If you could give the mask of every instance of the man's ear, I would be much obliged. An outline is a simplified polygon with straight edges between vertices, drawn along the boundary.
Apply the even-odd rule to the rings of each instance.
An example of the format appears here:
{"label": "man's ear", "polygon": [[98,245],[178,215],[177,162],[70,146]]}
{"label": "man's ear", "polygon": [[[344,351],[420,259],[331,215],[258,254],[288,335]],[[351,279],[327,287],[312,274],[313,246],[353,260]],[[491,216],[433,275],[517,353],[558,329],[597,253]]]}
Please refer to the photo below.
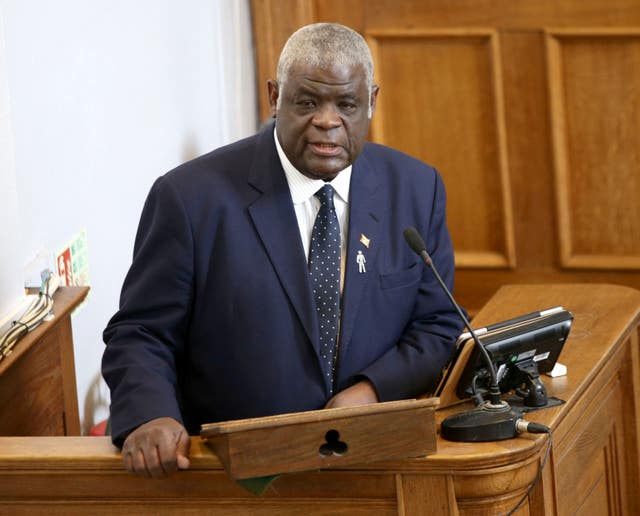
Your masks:
{"label": "man's ear", "polygon": [[273,118],[276,118],[277,106],[277,102],[279,95],[279,88],[278,83],[274,80],[271,79],[267,81],[269,101],[270,106],[271,110],[271,114]]}
{"label": "man's ear", "polygon": [[376,113],[375,112],[379,90],[379,86],[377,85],[373,85],[369,100],[370,104],[370,112],[372,117],[374,113]]}

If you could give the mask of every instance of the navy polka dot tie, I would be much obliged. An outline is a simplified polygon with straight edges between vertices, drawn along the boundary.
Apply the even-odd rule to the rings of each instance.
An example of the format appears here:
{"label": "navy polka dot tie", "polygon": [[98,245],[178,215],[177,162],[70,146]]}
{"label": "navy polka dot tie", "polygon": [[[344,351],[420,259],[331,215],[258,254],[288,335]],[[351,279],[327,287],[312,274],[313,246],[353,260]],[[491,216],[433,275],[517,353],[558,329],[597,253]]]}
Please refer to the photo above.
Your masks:
{"label": "navy polka dot tie", "polygon": [[327,184],[315,194],[321,204],[312,232],[309,255],[309,269],[316,307],[319,326],[321,356],[325,363],[325,372],[331,383],[330,395],[333,395],[335,369],[337,360],[337,347],[340,295],[340,274],[341,242],[339,222],[334,207],[334,189]]}

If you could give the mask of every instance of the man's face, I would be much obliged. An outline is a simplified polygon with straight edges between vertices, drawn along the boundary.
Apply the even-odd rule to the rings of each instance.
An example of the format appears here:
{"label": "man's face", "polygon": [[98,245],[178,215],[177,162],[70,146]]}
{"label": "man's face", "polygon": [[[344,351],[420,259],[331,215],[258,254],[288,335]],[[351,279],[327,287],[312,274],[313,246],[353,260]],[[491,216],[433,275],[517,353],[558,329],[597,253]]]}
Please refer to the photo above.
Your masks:
{"label": "man's face", "polygon": [[[365,143],[370,121],[368,114],[370,102],[373,113],[379,87],[374,87],[372,93],[368,91],[365,71],[363,65],[335,65],[328,68],[319,68],[294,63],[283,91],[279,91],[277,83],[269,80],[269,95],[271,107],[276,116],[276,129],[280,143],[289,160],[301,173],[313,179],[330,180],[355,160]],[[277,99],[282,94],[280,107],[276,109]]]}

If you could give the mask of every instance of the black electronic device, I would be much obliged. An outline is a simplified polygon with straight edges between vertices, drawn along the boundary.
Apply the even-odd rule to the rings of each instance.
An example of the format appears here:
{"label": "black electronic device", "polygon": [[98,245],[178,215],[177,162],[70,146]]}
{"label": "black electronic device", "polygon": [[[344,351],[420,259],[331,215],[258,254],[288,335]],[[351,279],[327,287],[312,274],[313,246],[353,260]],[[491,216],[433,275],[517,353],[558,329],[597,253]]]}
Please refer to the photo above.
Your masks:
{"label": "black electronic device", "polygon": [[[571,328],[573,316],[569,311],[558,307],[541,312],[542,316],[512,325],[503,326],[496,330],[483,333],[480,338],[494,365],[501,393],[514,391],[522,401],[524,407],[544,407],[548,405],[546,389],[540,378],[540,374],[550,372],[556,363]],[[491,375],[479,350],[475,347],[467,361],[456,387],[456,395],[461,399],[472,397],[479,401],[490,391]],[[470,335],[461,338],[471,339]]]}
{"label": "black electronic device", "polygon": [[441,436],[448,440],[469,442],[478,441],[487,441],[508,439],[514,437],[525,428],[530,428],[522,419],[521,414],[514,411],[507,402],[501,400],[496,371],[488,353],[484,348],[463,312],[437,271],[430,256],[426,250],[426,246],[423,239],[414,227],[404,229],[403,236],[413,251],[420,256],[423,261],[431,270],[439,285],[448,298],[461,320],[469,330],[474,341],[482,354],[490,374],[491,380],[489,386],[489,399],[475,409],[447,417],[441,424]]}
{"label": "black electronic device", "polygon": [[[408,227],[403,231],[403,235],[408,244],[415,253],[420,256],[425,265],[429,267],[441,288],[448,298],[461,320],[468,329],[477,349],[481,354],[489,375],[489,391],[487,400],[479,400],[479,405],[474,409],[452,415],[444,419],[441,424],[441,436],[448,440],[469,442],[501,440],[511,438],[522,432],[551,432],[548,428],[543,425],[527,422],[522,417],[522,411],[513,410],[509,403],[501,399],[501,392],[499,387],[498,376],[490,355],[481,342],[476,331],[471,326],[465,315],[437,271],[430,256],[426,250],[426,245],[419,233],[414,227]],[[532,314],[519,318],[517,322],[530,320]],[[506,323],[493,326],[506,329]],[[450,375],[445,373],[442,380]]]}

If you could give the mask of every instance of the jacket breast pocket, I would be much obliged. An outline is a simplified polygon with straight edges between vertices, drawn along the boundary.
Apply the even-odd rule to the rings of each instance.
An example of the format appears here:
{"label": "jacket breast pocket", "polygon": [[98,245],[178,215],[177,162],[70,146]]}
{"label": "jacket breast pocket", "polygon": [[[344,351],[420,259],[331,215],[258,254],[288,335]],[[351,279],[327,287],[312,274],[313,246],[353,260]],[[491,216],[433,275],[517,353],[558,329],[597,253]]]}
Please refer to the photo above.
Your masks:
{"label": "jacket breast pocket", "polygon": [[386,289],[406,287],[415,284],[420,280],[421,274],[421,269],[416,262],[406,269],[396,272],[380,275],[380,283],[381,289]]}

